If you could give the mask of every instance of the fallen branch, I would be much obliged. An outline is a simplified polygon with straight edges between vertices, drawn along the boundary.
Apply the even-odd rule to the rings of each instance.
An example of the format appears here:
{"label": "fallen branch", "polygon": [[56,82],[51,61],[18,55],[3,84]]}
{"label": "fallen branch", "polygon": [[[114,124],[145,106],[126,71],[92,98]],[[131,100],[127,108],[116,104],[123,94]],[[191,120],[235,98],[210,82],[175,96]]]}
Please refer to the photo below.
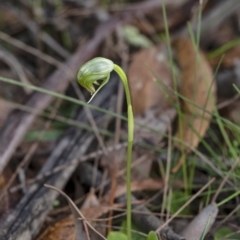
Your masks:
{"label": "fallen branch", "polygon": [[[64,187],[70,177],[77,167],[68,163],[74,158],[80,157],[84,155],[94,139],[94,135],[90,132],[80,129],[72,127],[67,130],[67,133],[62,138],[41,170],[38,174],[39,177],[46,172],[52,171],[57,165],[66,164],[66,167],[61,171],[54,174],[54,173],[32,185],[16,207],[8,216],[5,221],[0,227],[0,239],[23,240],[31,240],[38,234],[52,205],[52,202],[56,199],[58,194],[54,191],[50,191],[42,185],[47,184],[52,185],[60,189]],[[109,99],[109,95],[116,90],[116,81],[111,81],[103,90],[103,94],[99,95],[93,100],[94,104],[108,109],[110,103]],[[103,114],[97,111],[93,111],[94,117],[100,121],[99,125],[103,124],[102,118]],[[87,123],[86,115],[83,110],[78,115],[77,119]]]}

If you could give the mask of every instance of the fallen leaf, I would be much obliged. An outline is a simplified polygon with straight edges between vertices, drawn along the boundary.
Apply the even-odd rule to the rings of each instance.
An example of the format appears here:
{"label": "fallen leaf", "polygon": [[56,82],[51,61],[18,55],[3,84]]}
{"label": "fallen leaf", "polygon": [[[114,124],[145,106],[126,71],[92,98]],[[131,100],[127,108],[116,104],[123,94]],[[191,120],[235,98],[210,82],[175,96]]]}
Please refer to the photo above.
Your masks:
{"label": "fallen leaf", "polygon": [[152,43],[145,35],[141,34],[139,30],[135,26],[127,25],[123,27],[123,30],[124,36],[127,42],[136,47],[140,47],[145,48],[151,47],[153,45]]}
{"label": "fallen leaf", "polygon": [[[156,81],[160,82],[161,86],[166,86],[172,88],[173,85],[171,76],[171,72],[167,62],[164,45],[159,45],[146,49],[145,49],[134,55],[132,62],[130,65],[128,73],[131,94],[134,114],[136,115],[140,115],[146,112],[150,108],[156,106],[160,107],[161,109],[165,109],[171,107],[171,98],[173,98],[173,94],[165,88],[163,92],[157,87]],[[169,95],[169,99],[165,96],[168,94]]]}
{"label": "fallen leaf", "polygon": [[100,204],[98,199],[96,195],[95,194],[93,189],[91,189],[84,202],[82,205],[81,209],[83,210],[86,209],[90,208],[94,206],[99,206],[99,204]]}
{"label": "fallen leaf", "polygon": [[[54,239],[63,240],[75,240],[75,235],[74,216],[70,215],[56,222],[48,227],[44,232],[37,240],[56,240]],[[118,208],[122,204],[115,204],[110,207],[106,205],[104,207],[104,203],[108,203],[109,199],[109,194],[105,195],[103,199],[103,203],[100,205],[97,200],[93,193],[90,193],[86,199],[83,205],[85,207],[81,209],[82,214],[85,218],[91,222],[91,220],[97,219],[107,213],[112,209]],[[132,191],[154,190],[158,190],[163,188],[163,182],[152,179],[147,179],[143,181],[132,181],[131,186]],[[115,198],[116,198],[126,193],[126,187],[127,186],[123,185],[118,186],[116,191]],[[82,224],[80,220],[78,220],[78,223]]]}
{"label": "fallen leaf", "polygon": [[[71,199],[63,192],[61,190],[49,185],[44,186],[48,188],[56,191],[60,194],[68,201],[73,217],[72,219],[74,223],[74,227],[72,224],[72,230],[71,232],[67,231],[66,233],[62,232],[62,235],[68,235],[68,239],[67,237],[61,239],[74,240],[85,240],[83,239],[89,240],[90,236],[94,237],[95,236],[99,236],[103,238],[104,240],[104,236],[101,233],[97,232],[88,220]],[[60,239],[53,235],[49,235],[49,232],[47,232],[44,237],[42,235],[39,239],[39,240],[43,240]],[[55,230],[54,233],[56,232]]]}
{"label": "fallen leaf", "polygon": [[63,240],[74,240],[75,236],[74,223],[73,216],[71,215],[56,222],[52,225],[47,228],[40,236],[37,240],[56,240],[54,239]]}
{"label": "fallen leaf", "polygon": [[[180,94],[183,98],[182,112],[183,116],[179,118],[179,124],[176,137],[182,141],[181,143],[177,142],[174,145],[181,150],[183,149],[187,152],[191,151],[183,145],[186,143],[195,149],[208,129],[212,117],[211,113],[213,112],[215,103],[216,93],[216,85],[214,79],[212,70],[203,53],[199,51],[197,56],[193,43],[187,38],[178,38],[173,43],[173,47],[180,70],[182,82],[180,89]],[[182,156],[178,164],[173,170],[175,172],[178,170],[184,161],[184,156]]]}
{"label": "fallen leaf", "polygon": [[[180,235],[184,237],[185,237],[186,240],[199,240],[205,228],[207,223],[208,223],[207,229],[207,233],[210,230],[216,219],[218,212],[218,208],[216,204],[217,203],[211,203],[211,204],[204,208],[189,224],[181,233]],[[209,219],[210,217],[210,221]]]}
{"label": "fallen leaf", "polygon": [[[169,90],[173,88],[173,84],[171,72],[168,62],[166,46],[161,44],[148,49],[145,49],[134,55],[133,60],[129,68],[128,75],[134,113],[136,122],[142,126],[136,125],[135,128],[135,139],[141,139],[157,146],[161,141],[169,126],[176,115],[176,111],[173,107],[174,99],[173,91]],[[148,130],[150,128],[156,130],[155,132]],[[144,128],[143,126],[148,126],[148,128]]]}

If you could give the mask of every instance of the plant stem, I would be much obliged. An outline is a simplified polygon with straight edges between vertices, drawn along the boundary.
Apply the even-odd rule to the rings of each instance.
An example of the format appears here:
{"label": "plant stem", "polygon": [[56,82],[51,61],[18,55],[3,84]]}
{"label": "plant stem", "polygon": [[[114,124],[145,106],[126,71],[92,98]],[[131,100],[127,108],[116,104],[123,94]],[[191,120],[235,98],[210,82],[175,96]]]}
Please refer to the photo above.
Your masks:
{"label": "plant stem", "polygon": [[133,142],[134,128],[134,120],[132,108],[130,92],[127,78],[124,72],[118,65],[114,64],[114,70],[116,71],[123,83],[127,102],[128,114],[128,141],[127,160],[127,164],[126,169],[127,177],[126,181],[127,189],[127,234],[128,240],[131,240],[131,171],[132,151]]}

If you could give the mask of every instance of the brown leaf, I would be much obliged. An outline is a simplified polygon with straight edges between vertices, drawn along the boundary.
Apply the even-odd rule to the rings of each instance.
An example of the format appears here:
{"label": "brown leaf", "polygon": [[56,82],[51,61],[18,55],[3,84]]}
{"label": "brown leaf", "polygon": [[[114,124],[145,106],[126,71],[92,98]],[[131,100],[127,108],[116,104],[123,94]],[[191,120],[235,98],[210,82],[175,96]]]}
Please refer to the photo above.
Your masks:
{"label": "brown leaf", "polygon": [[[190,40],[186,38],[178,38],[173,43],[173,47],[180,68],[182,81],[180,89],[180,93],[184,98],[182,109],[183,117],[180,118],[178,129],[176,137],[188,144],[193,148],[197,147],[209,126],[211,119],[211,114],[214,109],[216,94],[216,85],[214,80],[213,82],[213,74],[210,66],[205,57],[200,50],[197,56],[194,46]],[[184,143],[175,143],[175,146],[180,149],[185,149],[186,153],[190,151],[184,147]],[[174,172],[178,170],[181,165],[180,161],[179,163],[174,169]],[[181,161],[184,161],[183,155]]]}
{"label": "brown leaf", "polygon": [[135,115],[139,115],[144,113],[150,108],[157,105],[163,109],[171,106],[170,101],[166,98],[166,94],[170,94],[171,98],[174,95],[165,89],[165,91],[161,91],[158,87],[156,83],[157,80],[161,81],[163,86],[167,86],[172,88],[171,72],[168,66],[164,51],[165,48],[164,45],[159,45],[151,48],[145,49],[134,55],[133,60],[129,68],[128,74],[133,106],[133,110]]}
{"label": "brown leaf", "polygon": [[[85,240],[83,239],[89,240],[91,235],[93,240],[96,236],[100,236],[103,239],[105,239],[103,235],[95,230],[88,220],[71,199],[63,192],[59,189],[49,185],[45,184],[45,187],[56,191],[60,194],[68,201],[73,217],[74,227],[72,224],[72,229],[70,225],[69,224],[69,228],[73,231],[69,232],[69,231],[70,230],[65,228],[66,232],[62,232],[62,234],[65,238],[61,238],[59,239],[76,240]],[[39,240],[43,239],[45,240],[58,239],[60,238],[55,238],[57,237],[51,234],[53,233],[58,235],[59,234],[56,230],[60,229],[58,224],[58,228],[52,229],[55,231],[46,232],[45,235],[40,237]],[[67,239],[66,236],[68,237]]]}
{"label": "brown leaf", "polygon": [[148,49],[145,49],[134,55],[133,60],[129,68],[128,74],[134,113],[136,122],[140,124],[156,130],[157,134],[149,130],[138,125],[135,126],[135,138],[144,140],[155,145],[158,145],[169,126],[176,115],[176,110],[171,106],[174,101],[174,96],[173,91],[168,90],[173,88],[173,83],[167,57],[165,45],[162,44]]}
{"label": "brown leaf", "polygon": [[75,240],[75,233],[73,215],[69,216],[60,220],[47,228],[45,232],[36,240],[56,240],[54,239],[63,240]]}
{"label": "brown leaf", "polygon": [[81,209],[83,210],[86,209],[90,208],[94,206],[99,206],[99,203],[100,205],[98,198],[97,200],[97,196],[96,196],[94,191],[92,190],[94,189],[91,189],[83,204],[82,205]]}
{"label": "brown leaf", "polygon": [[[36,240],[56,240],[54,239],[63,240],[75,240],[75,233],[74,218],[72,214],[56,222],[47,228],[46,231]],[[82,208],[81,212],[84,217],[90,221],[93,219],[97,219],[102,216],[108,212],[113,208],[119,207],[119,204],[115,204],[110,207],[104,204],[96,206],[97,201],[93,193],[90,193],[86,199],[84,204],[85,208]],[[151,179],[147,179],[143,181],[132,181],[131,186],[132,191],[155,190],[162,189],[164,182]],[[116,198],[126,193],[126,185],[121,185],[117,187],[115,198]],[[105,204],[109,201],[109,193],[103,198]]]}

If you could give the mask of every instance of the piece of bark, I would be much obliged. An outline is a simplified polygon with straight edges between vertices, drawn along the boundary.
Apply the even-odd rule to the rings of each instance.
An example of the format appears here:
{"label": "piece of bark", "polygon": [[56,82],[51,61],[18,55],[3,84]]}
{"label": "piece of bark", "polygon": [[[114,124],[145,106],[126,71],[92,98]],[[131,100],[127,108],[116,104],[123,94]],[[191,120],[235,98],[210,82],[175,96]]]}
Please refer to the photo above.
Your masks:
{"label": "piece of bark", "polygon": [[[63,171],[51,175],[31,186],[28,191],[14,210],[10,213],[5,221],[5,223],[0,226],[0,239],[17,240],[31,240],[36,236],[41,229],[41,227],[52,205],[52,203],[56,198],[58,194],[45,188],[43,185],[46,184],[52,185],[60,189],[64,187],[72,173],[77,168],[73,165],[69,164]],[[39,173],[40,175],[45,172],[50,171],[60,164],[66,164],[75,158],[84,155],[89,146],[94,138],[93,134],[84,130],[78,129],[71,127],[64,135],[56,147],[44,166]],[[102,94],[97,95],[93,101],[94,104],[104,108],[109,107],[109,99],[110,95],[116,88],[116,81],[110,81],[105,87]],[[87,122],[86,116],[84,111],[81,111],[77,118],[83,122]],[[102,114],[97,111],[93,111],[93,115],[97,120]]]}

